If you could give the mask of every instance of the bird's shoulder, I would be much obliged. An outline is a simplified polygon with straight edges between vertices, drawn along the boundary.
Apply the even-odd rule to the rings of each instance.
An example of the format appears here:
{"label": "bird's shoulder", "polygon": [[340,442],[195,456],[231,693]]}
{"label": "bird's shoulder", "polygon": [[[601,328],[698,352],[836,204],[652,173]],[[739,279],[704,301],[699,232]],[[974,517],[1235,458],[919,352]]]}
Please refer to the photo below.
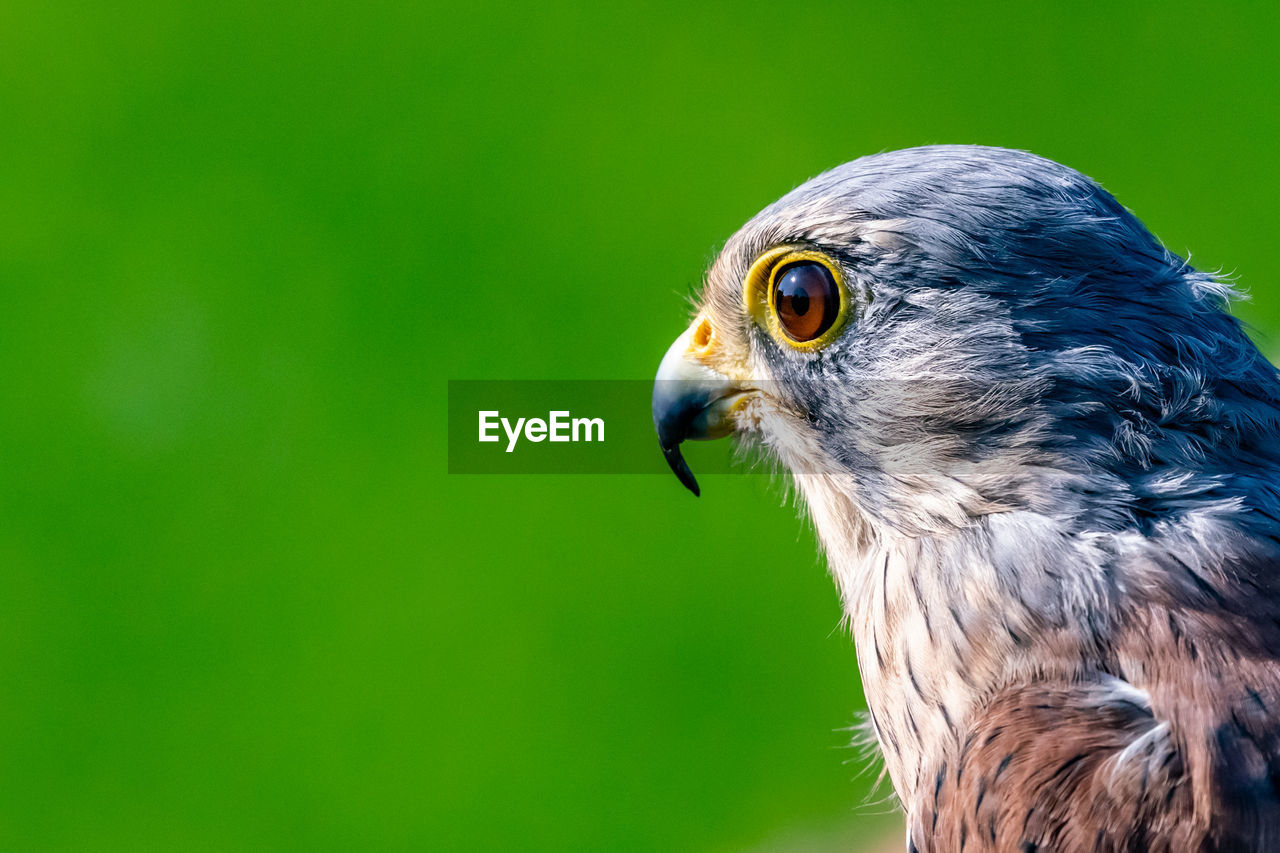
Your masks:
{"label": "bird's shoulder", "polygon": [[1135,621],[1117,647],[1116,673],[1097,671],[1005,687],[973,712],[955,746],[942,756],[908,808],[912,844],[918,851],[1053,850],[1265,850],[1280,847],[1280,669],[1272,657],[1246,654],[1216,625],[1198,625],[1194,613],[1156,608]]}

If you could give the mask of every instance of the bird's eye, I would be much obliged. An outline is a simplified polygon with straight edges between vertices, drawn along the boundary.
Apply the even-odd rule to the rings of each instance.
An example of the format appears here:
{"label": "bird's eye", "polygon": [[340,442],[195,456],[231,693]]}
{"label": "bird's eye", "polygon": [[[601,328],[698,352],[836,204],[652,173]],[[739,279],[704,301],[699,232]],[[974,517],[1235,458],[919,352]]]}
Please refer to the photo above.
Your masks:
{"label": "bird's eye", "polygon": [[836,258],[816,247],[792,244],[775,246],[761,253],[752,263],[743,279],[743,306],[748,315],[775,340],[795,350],[813,352],[825,347],[840,335],[854,307],[846,287],[842,266]]}
{"label": "bird's eye", "polygon": [[782,331],[794,342],[801,343],[813,341],[831,328],[839,314],[840,304],[840,291],[829,269],[823,264],[806,261],[784,266],[775,274],[771,303]]}

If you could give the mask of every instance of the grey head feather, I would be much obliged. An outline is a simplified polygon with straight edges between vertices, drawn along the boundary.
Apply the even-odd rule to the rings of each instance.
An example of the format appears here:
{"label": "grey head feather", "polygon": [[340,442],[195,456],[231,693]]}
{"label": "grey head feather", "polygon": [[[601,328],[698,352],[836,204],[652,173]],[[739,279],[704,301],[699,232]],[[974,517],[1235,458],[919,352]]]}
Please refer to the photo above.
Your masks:
{"label": "grey head feather", "polygon": [[[707,305],[755,357],[757,363],[817,428],[826,453],[859,476],[868,513],[892,524],[895,508],[912,502],[912,477],[893,478],[888,456],[953,473],[977,492],[966,510],[1045,502],[1043,470],[1091,473],[1071,511],[1084,511],[1110,528],[1151,522],[1206,498],[1262,499],[1279,508],[1272,477],[1244,484],[1241,469],[1274,469],[1280,462],[1275,436],[1280,422],[1280,380],[1225,307],[1231,289],[1167,250],[1103,188],[1074,170],[1028,153],[972,146],[935,146],[868,156],[818,176],[763,210],[729,242],[708,279]],[[750,324],[740,309],[740,283],[750,261],[771,245],[810,243],[841,257],[859,309],[851,332],[817,355],[792,353]],[[1048,489],[1060,506],[1062,482]]]}

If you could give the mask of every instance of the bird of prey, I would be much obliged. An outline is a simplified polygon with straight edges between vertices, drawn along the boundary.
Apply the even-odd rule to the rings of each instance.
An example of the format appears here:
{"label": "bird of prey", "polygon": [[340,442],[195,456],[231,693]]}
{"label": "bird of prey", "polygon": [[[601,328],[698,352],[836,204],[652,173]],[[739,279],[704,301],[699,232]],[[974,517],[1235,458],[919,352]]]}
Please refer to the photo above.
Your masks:
{"label": "bird of prey", "polygon": [[1280,377],[1226,309],[1232,288],[1169,251],[1113,196],[1075,170],[1025,152],[974,146],[930,146],[864,157],[812,179],[760,212],[730,239],[708,272],[693,323],[662,358],[652,407],[661,447],[680,479],[697,494],[680,442],[738,434],[786,467],[816,529],[856,644],[870,721],[907,820],[908,849],[916,851],[1280,851]]}

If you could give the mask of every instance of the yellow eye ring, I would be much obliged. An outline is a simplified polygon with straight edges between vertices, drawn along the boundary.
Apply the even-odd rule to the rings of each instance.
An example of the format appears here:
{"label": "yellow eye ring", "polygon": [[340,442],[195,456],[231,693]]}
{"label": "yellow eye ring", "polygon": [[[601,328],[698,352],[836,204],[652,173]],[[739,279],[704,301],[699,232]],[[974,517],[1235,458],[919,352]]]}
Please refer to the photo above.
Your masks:
{"label": "yellow eye ring", "polygon": [[[820,349],[837,337],[847,320],[850,309],[850,301],[839,264],[827,254],[802,246],[780,246],[769,250],[760,255],[750,268],[744,281],[744,305],[750,317],[766,328],[774,339],[794,349],[809,351]],[[780,316],[780,309],[788,309],[790,297],[784,295],[781,306],[778,298],[779,280],[786,271],[802,264],[816,264],[825,269],[835,287],[836,299],[835,315],[817,336],[806,339],[789,333]],[[787,321],[794,323],[794,313],[788,312]]]}

